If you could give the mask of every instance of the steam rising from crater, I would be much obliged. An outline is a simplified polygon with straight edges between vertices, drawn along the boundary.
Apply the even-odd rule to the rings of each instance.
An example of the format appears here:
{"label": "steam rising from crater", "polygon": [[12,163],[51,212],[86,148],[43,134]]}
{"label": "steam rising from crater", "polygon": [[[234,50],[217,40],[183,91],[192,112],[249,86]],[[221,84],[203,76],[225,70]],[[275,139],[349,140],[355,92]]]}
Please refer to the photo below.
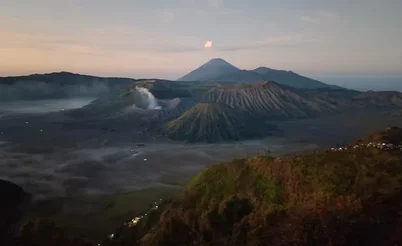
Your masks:
{"label": "steam rising from crater", "polygon": [[213,46],[213,42],[210,40],[209,40],[205,43],[204,47],[207,48],[212,48]]}
{"label": "steam rising from crater", "polygon": [[146,109],[153,110],[160,110],[161,108],[162,107],[158,105],[158,101],[157,100],[154,96],[148,89],[141,87],[136,87],[136,90],[140,93],[141,97],[144,101],[146,108]]}

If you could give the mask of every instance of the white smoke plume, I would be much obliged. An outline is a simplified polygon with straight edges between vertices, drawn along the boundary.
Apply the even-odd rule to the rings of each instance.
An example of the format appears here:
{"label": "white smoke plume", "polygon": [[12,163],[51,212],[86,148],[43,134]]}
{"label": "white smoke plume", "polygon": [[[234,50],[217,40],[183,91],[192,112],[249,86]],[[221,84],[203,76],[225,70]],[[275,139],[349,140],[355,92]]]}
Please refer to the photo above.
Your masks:
{"label": "white smoke plume", "polygon": [[157,100],[154,96],[148,89],[141,87],[136,87],[136,89],[146,101],[147,107],[147,109],[152,110],[160,110],[161,108],[162,107],[158,105],[158,101]]}
{"label": "white smoke plume", "polygon": [[206,48],[212,48],[213,46],[213,42],[209,40],[209,41],[206,42],[204,46]]}

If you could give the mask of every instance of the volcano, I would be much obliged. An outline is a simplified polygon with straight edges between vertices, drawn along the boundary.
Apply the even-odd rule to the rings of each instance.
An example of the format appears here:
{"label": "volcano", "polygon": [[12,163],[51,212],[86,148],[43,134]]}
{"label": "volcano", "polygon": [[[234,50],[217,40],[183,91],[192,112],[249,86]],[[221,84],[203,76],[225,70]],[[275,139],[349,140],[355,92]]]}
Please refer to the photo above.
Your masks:
{"label": "volcano", "polygon": [[192,71],[178,80],[181,81],[205,81],[212,80],[215,78],[224,74],[229,74],[234,73],[238,71],[240,71],[240,69],[236,67],[224,60],[220,58],[216,58],[209,61],[198,68]]}
{"label": "volcano", "polygon": [[225,104],[213,103],[199,103],[186,112],[177,119],[169,122],[162,128],[162,134],[174,140],[179,140],[191,142],[208,142],[233,141],[267,135],[269,131],[272,127],[258,123],[247,112],[235,109]]}

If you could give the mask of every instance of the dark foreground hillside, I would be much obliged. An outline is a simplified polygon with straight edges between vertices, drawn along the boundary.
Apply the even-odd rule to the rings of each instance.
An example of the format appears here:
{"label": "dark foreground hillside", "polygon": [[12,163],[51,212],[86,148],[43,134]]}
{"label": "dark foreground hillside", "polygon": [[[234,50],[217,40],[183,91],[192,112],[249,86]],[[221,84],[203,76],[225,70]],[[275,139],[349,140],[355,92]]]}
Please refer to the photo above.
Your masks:
{"label": "dark foreground hillside", "polygon": [[18,235],[19,222],[22,214],[22,208],[30,202],[31,196],[24,191],[21,187],[5,180],[0,180],[0,194],[1,198],[0,207],[0,245],[15,245],[17,242],[14,236]]}
{"label": "dark foreground hillside", "polygon": [[[342,151],[329,151],[278,158],[259,157],[237,160],[219,165],[199,173],[187,186],[181,198],[161,209],[159,219],[140,221],[136,227],[116,236],[110,245],[124,244],[128,237],[134,239],[128,245],[154,245],[399,245],[402,241],[402,156],[398,145],[394,144],[394,148],[385,150],[376,147],[356,146],[345,147]],[[381,133],[383,136],[396,133],[390,130]]]}
{"label": "dark foreground hillside", "polygon": [[[326,151],[274,158],[264,156],[235,160],[202,171],[189,182],[181,196],[177,199],[159,204],[150,211],[118,229],[115,233],[105,239],[101,245],[299,245],[402,245],[402,175],[401,128],[389,128],[347,146],[342,146]],[[51,223],[36,223],[24,228],[22,236],[26,245],[80,245],[75,242],[66,240],[61,230]]]}
{"label": "dark foreground hillside", "polygon": [[108,78],[77,74],[66,72],[58,72],[60,73],[34,74],[25,76],[5,77],[0,77],[0,101],[29,100],[35,100],[52,99],[76,97],[93,97],[104,96],[117,89],[122,88],[135,82],[135,79],[123,78]]}

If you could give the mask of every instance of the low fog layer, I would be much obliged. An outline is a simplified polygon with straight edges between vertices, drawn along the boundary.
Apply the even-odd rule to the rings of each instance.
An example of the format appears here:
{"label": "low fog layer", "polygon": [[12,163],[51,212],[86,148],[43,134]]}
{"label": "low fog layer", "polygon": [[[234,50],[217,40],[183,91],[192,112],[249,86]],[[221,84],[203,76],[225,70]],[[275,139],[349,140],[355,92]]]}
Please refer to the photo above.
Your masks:
{"label": "low fog layer", "polygon": [[[186,104],[184,100],[178,98],[166,101],[162,100],[158,101],[149,91],[143,88],[136,88],[133,92],[125,96],[122,103],[120,95],[100,101],[98,110],[106,114],[96,114],[91,118],[85,118],[87,113],[96,110],[89,105],[79,110],[80,114],[75,115],[65,111],[33,116],[24,116],[25,113],[41,113],[79,107],[89,103],[91,99],[52,100],[2,103],[0,109],[15,112],[6,117],[0,117],[0,179],[8,180],[21,186],[37,198],[71,196],[87,194],[111,193],[155,186],[182,186],[203,168],[236,158],[260,155],[282,155],[288,153],[299,152],[332,146],[343,141],[350,142],[352,137],[361,137],[366,130],[377,130],[399,122],[402,117],[396,117],[392,114],[374,115],[339,115],[316,119],[280,121],[280,125],[285,133],[285,137],[270,137],[266,139],[232,143],[212,144],[182,144],[157,137],[147,130],[149,117],[164,113],[166,109],[175,109],[180,105]],[[140,113],[112,114],[118,112],[119,107],[129,107]],[[345,126],[340,127],[339,122],[343,122]],[[110,107],[104,105],[110,106],[111,102],[117,102]],[[162,106],[164,110],[157,110]]]}
{"label": "low fog layer", "polygon": [[0,178],[14,182],[33,194],[37,198],[67,196],[86,194],[111,193],[120,191],[137,189],[160,185],[182,185],[203,168],[217,163],[235,158],[267,154],[270,150],[274,154],[283,154],[287,152],[307,150],[317,148],[317,145],[306,145],[288,144],[278,138],[267,141],[253,141],[231,144],[216,144],[210,145],[206,144],[188,145],[171,143],[167,144],[158,143],[137,147],[137,145],[91,149],[82,149],[59,151],[47,154],[32,154],[9,152],[4,148],[5,144],[0,145]]}
{"label": "low fog layer", "polygon": [[18,100],[3,102],[0,103],[0,117],[9,115],[26,114],[42,114],[50,112],[54,112],[58,111],[71,109],[80,108],[88,104],[96,98],[91,98],[85,97],[87,98],[75,98],[59,99],[37,100],[32,101],[22,100]]}
{"label": "low fog layer", "polygon": [[74,85],[65,85],[51,84],[42,82],[34,81],[23,81],[10,85],[4,84],[0,84],[0,101],[25,100],[32,100],[45,99],[58,98],[81,97],[97,97],[103,95],[105,95],[111,91],[107,84],[100,82],[89,85],[84,85],[80,84]]}

